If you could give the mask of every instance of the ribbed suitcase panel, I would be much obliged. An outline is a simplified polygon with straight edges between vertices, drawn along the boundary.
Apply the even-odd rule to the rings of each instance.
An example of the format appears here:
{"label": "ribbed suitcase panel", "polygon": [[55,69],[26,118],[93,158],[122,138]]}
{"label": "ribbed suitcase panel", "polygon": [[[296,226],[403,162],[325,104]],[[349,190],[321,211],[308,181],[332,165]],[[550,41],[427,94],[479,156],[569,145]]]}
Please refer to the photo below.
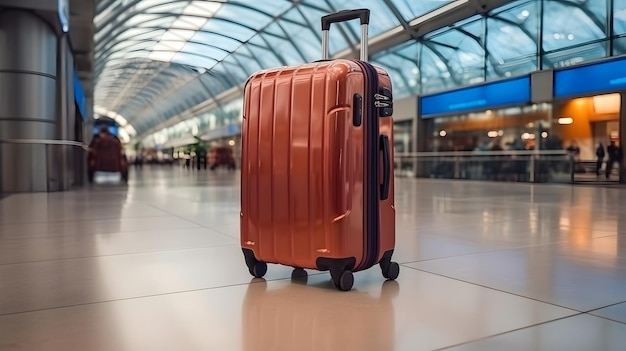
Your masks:
{"label": "ribbed suitcase panel", "polygon": [[[292,90],[292,72],[284,71],[279,73],[274,82],[274,118],[270,126],[273,130],[271,139],[264,139],[262,144],[271,144],[271,152],[273,156],[273,163],[271,168],[272,178],[272,195],[271,208],[272,225],[267,230],[273,232],[274,238],[274,254],[275,260],[293,262],[293,223],[290,209],[292,205],[292,199],[290,195],[292,191],[290,184],[291,176],[290,172],[291,150],[291,129],[292,125],[291,108],[293,102],[290,98]],[[259,204],[268,208],[267,204]]]}
{"label": "ribbed suitcase panel", "polygon": [[[291,97],[290,140],[290,165],[289,169],[290,181],[288,185],[290,205],[290,225],[293,233],[292,238],[291,258],[295,265],[308,268],[313,260],[312,254],[314,245],[312,236],[311,201],[310,184],[312,181],[310,145],[311,131],[311,120],[303,117],[311,115],[311,108],[313,100],[312,95],[313,88],[312,79],[314,72],[314,67],[306,67],[294,72]],[[292,116],[303,116],[298,118]]]}

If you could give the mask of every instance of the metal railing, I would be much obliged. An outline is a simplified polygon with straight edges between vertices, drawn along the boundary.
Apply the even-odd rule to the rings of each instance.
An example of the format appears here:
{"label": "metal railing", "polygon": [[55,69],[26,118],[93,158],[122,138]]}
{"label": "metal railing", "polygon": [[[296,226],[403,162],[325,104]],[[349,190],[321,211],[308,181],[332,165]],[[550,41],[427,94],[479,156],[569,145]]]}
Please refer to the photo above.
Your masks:
{"label": "metal railing", "polygon": [[82,142],[67,140],[43,139],[0,139],[0,144],[4,143],[11,144],[30,144],[53,145],[59,145],[74,146],[79,147],[86,151],[89,151],[89,146]]}
{"label": "metal railing", "polygon": [[605,176],[609,161],[604,159],[600,164],[599,170],[597,161],[587,160],[575,161],[572,176],[572,182],[577,183],[619,183],[621,170],[620,171],[621,165],[617,164],[614,164],[610,171],[609,177]]}
{"label": "metal railing", "polygon": [[[0,193],[52,191],[61,191],[70,189],[74,185],[83,184],[86,176],[86,159],[85,155],[89,150],[89,146],[82,142],[69,140],[47,139],[0,139],[0,149],[6,148],[4,156],[9,158],[0,163],[0,178],[2,182],[0,186]],[[16,163],[20,166],[15,167]]]}
{"label": "metal railing", "polygon": [[395,155],[395,170],[396,176],[427,178],[510,181],[525,182],[538,182],[569,183],[573,182],[574,166],[574,161],[568,152],[564,150],[512,150],[508,151],[466,151],[401,153]]}

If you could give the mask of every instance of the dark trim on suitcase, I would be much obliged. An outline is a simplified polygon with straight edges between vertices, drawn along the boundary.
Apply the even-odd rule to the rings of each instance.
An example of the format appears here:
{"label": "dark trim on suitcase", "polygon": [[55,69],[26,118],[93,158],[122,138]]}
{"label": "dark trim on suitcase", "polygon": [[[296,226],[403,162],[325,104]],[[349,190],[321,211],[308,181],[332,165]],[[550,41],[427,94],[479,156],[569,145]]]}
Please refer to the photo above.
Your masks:
{"label": "dark trim on suitcase", "polygon": [[316,265],[319,271],[323,271],[330,270],[331,272],[335,272],[352,271],[356,264],[356,257],[342,258],[334,258],[318,257],[316,260]]}

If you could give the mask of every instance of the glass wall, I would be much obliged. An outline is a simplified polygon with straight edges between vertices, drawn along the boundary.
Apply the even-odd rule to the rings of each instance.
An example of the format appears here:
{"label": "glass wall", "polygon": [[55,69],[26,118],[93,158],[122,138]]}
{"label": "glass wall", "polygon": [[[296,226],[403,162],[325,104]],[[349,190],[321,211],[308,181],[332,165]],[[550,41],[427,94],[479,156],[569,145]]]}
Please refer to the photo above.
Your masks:
{"label": "glass wall", "polygon": [[626,54],[626,0],[614,0],[612,11],[613,21],[613,35],[617,38],[612,41],[613,47],[612,47],[614,55],[619,55]]}
{"label": "glass wall", "polygon": [[400,98],[412,95],[424,95],[487,81],[522,75],[539,70],[565,67],[592,60],[626,53],[626,0],[517,0],[496,9],[485,15],[478,15],[436,32],[431,33],[419,39],[409,41],[373,56],[372,60],[390,71],[394,85],[394,96]]}

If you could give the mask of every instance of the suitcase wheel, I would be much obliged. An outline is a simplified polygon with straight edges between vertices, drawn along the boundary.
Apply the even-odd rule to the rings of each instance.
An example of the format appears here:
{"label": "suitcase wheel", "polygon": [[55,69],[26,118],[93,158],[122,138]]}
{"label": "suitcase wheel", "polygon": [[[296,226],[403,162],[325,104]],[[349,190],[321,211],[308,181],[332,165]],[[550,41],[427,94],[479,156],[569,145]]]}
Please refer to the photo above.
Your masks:
{"label": "suitcase wheel", "polygon": [[257,278],[261,278],[266,274],[267,270],[267,264],[264,262],[260,262],[258,261],[254,263],[254,265],[248,270],[250,270],[250,274]]}
{"label": "suitcase wheel", "polygon": [[396,262],[390,262],[382,271],[383,276],[388,279],[391,280],[396,280],[399,275],[399,269],[400,271],[399,264]]}
{"label": "suitcase wheel", "polygon": [[291,276],[291,280],[296,282],[300,282],[304,284],[306,284],[308,280],[308,274],[304,269],[300,268],[295,268],[292,272]]}
{"label": "suitcase wheel", "polygon": [[337,289],[344,291],[348,291],[352,288],[354,281],[353,272],[345,270],[347,271],[331,271],[331,276],[334,284]]}

